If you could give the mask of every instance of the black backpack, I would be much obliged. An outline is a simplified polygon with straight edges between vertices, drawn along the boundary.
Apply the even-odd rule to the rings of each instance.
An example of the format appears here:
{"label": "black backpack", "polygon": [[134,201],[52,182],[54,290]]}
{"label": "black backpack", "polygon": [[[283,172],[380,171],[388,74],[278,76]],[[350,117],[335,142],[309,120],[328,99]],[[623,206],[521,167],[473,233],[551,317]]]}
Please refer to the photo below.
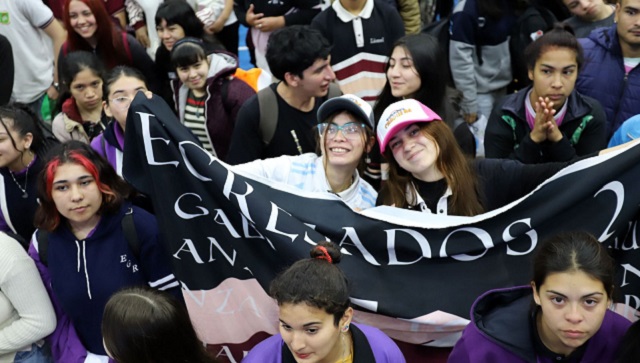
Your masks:
{"label": "black backpack", "polygon": [[545,32],[553,28],[556,18],[551,11],[543,7],[536,5],[530,5],[525,10],[518,18],[516,24],[512,30],[509,42],[509,46],[512,68],[512,82],[509,86],[509,91],[512,92],[529,86],[531,82],[528,77],[527,61],[524,55],[526,47]]}

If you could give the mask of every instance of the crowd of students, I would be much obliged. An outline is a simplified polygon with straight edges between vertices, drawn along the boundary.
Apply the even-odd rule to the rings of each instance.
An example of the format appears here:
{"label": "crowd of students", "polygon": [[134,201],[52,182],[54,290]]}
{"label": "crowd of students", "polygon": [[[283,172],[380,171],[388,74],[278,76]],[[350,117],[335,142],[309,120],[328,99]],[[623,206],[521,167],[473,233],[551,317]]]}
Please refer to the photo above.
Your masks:
{"label": "crowd of students", "polygon": [[[36,0],[22,4],[0,5],[0,65],[15,53],[0,84],[0,231],[0,300],[0,361],[30,362],[153,361],[215,362],[197,340],[160,236],[150,201],[121,179],[127,116],[130,104],[139,92],[165,100],[202,146],[236,172],[291,185],[303,190],[337,194],[354,211],[385,205],[443,215],[473,216],[497,209],[529,193],[549,177],[578,160],[608,152],[609,148],[635,138],[640,111],[637,79],[640,48],[640,0],[619,0],[614,6],[599,0],[562,0],[574,17],[533,35],[524,52],[530,85],[512,94],[505,94],[511,80],[508,39],[519,12],[509,1],[460,0],[452,11],[449,55],[434,36],[414,33],[409,1],[393,4],[371,0],[337,0],[323,7],[309,0],[237,4],[235,13],[231,1],[126,1],[133,30],[127,34],[124,1],[80,0],[50,1],[51,10]],[[594,237],[578,231],[550,237],[537,251],[531,285],[487,292],[473,304],[471,322],[448,358],[453,362],[521,361],[628,362],[640,360],[635,344],[638,326],[611,311],[614,266],[606,251]],[[348,277],[336,266],[342,255],[335,244],[323,241],[313,248],[310,258],[298,261],[272,281],[269,293],[278,303],[280,333],[258,344],[244,360],[248,362],[405,362],[395,343],[377,328],[352,323]],[[279,81],[265,86],[238,71],[237,21],[249,27],[257,65]],[[476,131],[486,121],[483,141]]]}

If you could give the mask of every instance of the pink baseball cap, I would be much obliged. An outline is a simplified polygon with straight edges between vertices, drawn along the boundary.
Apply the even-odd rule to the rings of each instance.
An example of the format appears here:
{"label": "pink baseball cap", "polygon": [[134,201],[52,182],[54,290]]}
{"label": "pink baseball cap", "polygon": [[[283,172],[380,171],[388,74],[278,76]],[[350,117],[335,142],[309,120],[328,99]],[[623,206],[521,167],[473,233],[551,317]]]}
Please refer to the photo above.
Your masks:
{"label": "pink baseball cap", "polygon": [[441,117],[429,108],[418,101],[411,99],[406,99],[394,103],[388,106],[384,111],[379,121],[377,128],[377,137],[381,152],[383,154],[389,141],[398,131],[410,124],[435,121],[442,121]]}

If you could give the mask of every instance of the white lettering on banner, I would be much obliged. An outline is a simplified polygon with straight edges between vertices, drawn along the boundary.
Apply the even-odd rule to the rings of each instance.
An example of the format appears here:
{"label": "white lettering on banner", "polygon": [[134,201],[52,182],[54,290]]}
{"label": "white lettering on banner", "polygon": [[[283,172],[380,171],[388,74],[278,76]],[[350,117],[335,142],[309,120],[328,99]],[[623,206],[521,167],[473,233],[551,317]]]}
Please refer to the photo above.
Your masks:
{"label": "white lettering on banner", "polygon": [[[265,237],[258,231],[253,223],[249,223],[249,221],[245,216],[241,214],[242,218],[243,237],[247,239],[251,239],[255,238],[264,239],[270,246],[274,251],[276,250],[272,243],[269,239]],[[252,235],[248,234],[250,233],[249,227],[258,234],[256,235]]]}
{"label": "white lettering on banner", "polygon": [[614,231],[609,232],[609,230],[615,221],[621,210],[624,202],[624,188],[623,184],[618,181],[612,181],[605,185],[604,187],[594,194],[594,197],[598,196],[601,192],[609,190],[615,193],[616,199],[616,207],[614,215],[609,224],[603,233],[598,239],[601,243],[604,241],[616,232]]}
{"label": "white lettering on banner", "polygon": [[195,196],[202,203],[202,198],[198,194],[192,193],[184,193],[178,197],[174,205],[174,210],[177,215],[181,218],[186,220],[198,217],[203,216],[209,215],[209,211],[205,207],[201,206],[194,206],[202,212],[201,214],[191,214],[186,212],[180,208],[180,202],[184,196]]}
{"label": "white lettering on banner", "polygon": [[224,289],[222,290],[216,290],[216,293],[219,294],[224,293],[225,295],[224,299],[220,305],[220,306],[215,309],[215,312],[220,314],[233,315],[237,313],[241,313],[248,309],[243,308],[246,305],[250,305],[248,310],[249,310],[258,318],[263,318],[263,315],[260,311],[254,298],[250,296],[248,296],[244,299],[235,307],[229,305],[229,300],[233,295],[233,289]]}
{"label": "white lettering on banner", "polygon": [[627,273],[628,271],[635,275],[635,276],[640,277],[640,270],[639,270],[630,264],[622,264],[621,266],[624,270],[623,274],[623,278],[620,287],[623,287],[629,284],[627,281]]}
{"label": "white lettering on banner", "polygon": [[[416,263],[424,257],[428,258],[432,257],[430,245],[425,236],[414,230],[408,229],[392,229],[390,230],[385,230],[387,237],[387,248],[389,252],[389,265],[410,265]],[[420,247],[421,253],[420,257],[413,261],[407,262],[398,261],[395,251],[396,243],[396,232],[402,232],[407,234],[412,237],[413,237],[413,241],[417,242]],[[403,244],[409,241],[402,240]]]}
{"label": "white lettering on banner", "polygon": [[266,228],[267,231],[271,232],[290,238],[293,243],[298,236],[298,234],[290,234],[277,230],[277,227],[276,227],[278,219],[279,211],[281,211],[290,216],[292,215],[280,208],[276,204],[272,202],[271,204],[272,208],[271,207],[271,212]]}
{"label": "white lettering on banner", "polygon": [[[225,258],[230,264],[233,267],[235,263],[235,259],[237,255],[237,252],[234,248],[233,253],[233,257],[230,257],[222,248],[215,238],[211,237],[208,237],[209,241],[210,241],[209,260],[208,262],[212,262],[216,260],[213,257],[213,247],[215,247],[222,253]],[[240,236],[236,237],[239,238]]]}
{"label": "white lettering on banner", "polygon": [[625,304],[635,310],[640,310],[640,298],[634,295],[625,295]]}
{"label": "white lettering on banner", "polygon": [[[185,242],[184,242],[175,254],[173,254],[173,257],[180,260],[181,259],[178,255],[181,251],[185,251],[190,253],[197,264],[204,264],[204,262],[200,257],[191,239],[184,239]],[[185,246],[187,247],[185,250]]]}
{"label": "white lettering on banner", "polygon": [[[220,357],[226,357],[229,359],[230,363],[239,363],[233,357],[229,347],[223,344],[222,348],[215,357],[217,358]],[[241,357],[240,361],[245,357],[247,356],[249,352],[243,350],[242,352],[243,356]]]}
{"label": "white lettering on banner", "polygon": [[531,218],[526,218],[514,222],[507,226],[503,232],[502,237],[504,241],[507,245],[507,255],[518,256],[526,255],[530,253],[534,250],[537,245],[538,237],[537,233],[535,229],[530,230],[525,233],[531,240],[531,244],[529,249],[524,252],[520,252],[512,250],[509,245],[508,242],[512,241],[516,238],[510,234],[510,230],[512,226],[518,223],[523,223],[531,228]]}
{"label": "white lettering on banner", "polygon": [[[496,246],[492,237],[486,230],[475,227],[465,227],[453,230],[447,235],[438,249],[438,241],[428,240],[424,231],[410,228],[385,230],[388,262],[389,266],[403,266],[419,263],[423,258],[431,259],[439,248],[439,258],[449,257],[462,262],[474,261],[485,256],[488,250]],[[293,242],[303,242],[313,246],[318,242],[313,240],[305,230],[288,231],[282,230],[286,224],[281,221],[281,213],[292,216],[288,211],[281,208],[272,201],[270,214],[266,225],[256,225],[251,213],[254,208],[251,204],[255,189],[250,178],[243,181],[247,191],[241,192],[233,189],[236,176],[231,169],[226,169],[227,174],[222,191],[223,196],[237,205],[242,219],[242,231],[237,230],[241,227],[233,223],[222,209],[216,209],[213,219],[217,224],[225,226],[231,238],[262,239],[268,243],[272,250],[276,251],[274,244],[263,233],[267,231],[285,237]],[[510,256],[523,256],[532,253],[538,244],[538,231],[533,227],[531,218],[524,218],[511,222],[503,231],[498,242],[505,242],[506,254]],[[207,216],[212,212],[205,207],[206,203],[201,196],[195,193],[184,193],[177,197],[174,207],[176,215],[186,220]],[[450,256],[447,251],[448,244],[453,235],[461,232],[470,233],[482,243],[485,250],[476,255],[462,254]],[[170,141],[160,137],[150,137],[150,119],[153,115],[139,112],[147,160],[150,165],[180,165],[179,161],[160,162],[155,160],[152,146],[159,147],[158,142],[169,146]],[[339,246],[349,245],[357,248],[367,263],[376,266],[382,265],[364,245],[356,229],[349,226],[331,225],[331,231],[345,230]],[[611,181],[592,196],[596,197],[605,191],[612,191],[616,198],[615,210],[608,225],[599,238],[600,242],[615,234],[614,224],[622,210],[624,199],[624,185],[617,181]],[[199,173],[189,159],[198,154],[207,155],[210,166],[216,159],[190,140],[178,143],[180,152],[186,168],[197,180],[208,182],[212,179]],[[173,256],[178,259],[184,258],[183,252],[189,252],[193,257],[194,261],[200,264],[205,263],[199,255],[192,240],[184,237],[184,242]],[[218,241],[227,242],[216,234],[216,238],[209,237],[210,262],[216,261],[212,256],[213,247],[219,249],[229,263],[233,266],[235,262],[236,251],[226,253]],[[408,243],[415,243],[420,248],[410,260],[400,261],[396,252],[396,247]],[[620,247],[623,251],[640,249],[635,233],[637,227],[633,224],[633,239]],[[509,242],[523,239],[528,236],[529,244],[522,244],[522,250],[516,250]],[[522,224],[530,229],[523,233],[511,233],[517,224]],[[188,154],[189,146],[195,146],[193,154]],[[307,227],[315,230],[316,225],[305,223]],[[351,254],[343,246],[342,251],[346,254]],[[253,213],[265,213],[260,210]],[[614,246],[618,249],[617,240]]]}
{"label": "white lettering on banner", "polygon": [[209,178],[204,176],[197,172],[193,166],[190,162],[186,154],[185,153],[185,149],[184,145],[190,145],[195,147],[203,152],[203,154],[208,156],[210,160],[209,161],[209,166],[217,158],[206,152],[207,151],[195,143],[188,141],[183,141],[178,144],[179,146],[179,150],[181,154],[186,167],[191,174],[197,178],[201,180],[206,182],[212,180]]}
{"label": "white lettering on banner", "polygon": [[[179,282],[181,283],[182,291],[189,295],[192,299],[198,306],[203,307],[204,305],[205,300],[206,296],[206,291],[202,290],[191,290],[183,281]],[[199,292],[200,299],[196,296],[195,292]]]}
{"label": "white lettering on banner", "polygon": [[480,258],[485,255],[488,250],[494,246],[493,242],[490,235],[485,231],[481,229],[473,227],[465,227],[453,231],[446,237],[442,244],[440,252],[440,257],[444,258],[448,256],[446,252],[446,248],[449,238],[454,234],[460,232],[468,232],[474,235],[479,238],[486,250],[479,255],[475,256],[464,254],[454,255],[450,256],[450,257],[459,261],[472,261]]}
{"label": "white lettering on banner", "polygon": [[237,363],[237,362],[234,358],[228,346],[224,345],[226,346],[222,346],[222,349],[216,354],[215,358],[223,357],[227,357],[228,358],[230,363]]}
{"label": "white lettering on banner", "polygon": [[345,233],[342,239],[339,244],[342,248],[342,246],[348,238],[352,243],[351,245],[355,246],[362,254],[365,260],[369,263],[375,266],[379,266],[381,265],[373,256],[364,246],[360,240],[358,235],[353,227],[343,227]]}
{"label": "white lettering on banner", "polygon": [[152,142],[156,140],[160,140],[164,142],[168,146],[170,144],[170,140],[158,137],[151,137],[150,133],[149,118],[156,116],[148,113],[137,112],[140,117],[141,122],[143,142],[145,146],[145,154],[149,165],[172,165],[176,167],[180,166],[178,161],[162,162],[157,162],[153,156],[153,151]]}
{"label": "white lettering on banner", "polygon": [[239,207],[241,212],[249,221],[254,222],[250,215],[246,197],[251,194],[254,190],[250,184],[245,182],[245,184],[247,187],[247,193],[243,194],[236,193],[232,191],[232,187],[235,175],[227,169],[227,176],[223,189],[223,194],[228,200],[232,200],[230,197],[232,193],[236,198]]}
{"label": "white lettering on banner", "polygon": [[621,250],[625,251],[634,250],[638,249],[639,247],[637,241],[637,221],[634,221],[632,225],[631,232],[632,237],[631,240],[631,246],[627,246],[624,244],[624,240],[622,241]]}
{"label": "white lettering on banner", "polygon": [[222,209],[216,209],[216,214],[214,217],[214,221],[219,224],[225,226],[232,237],[237,238],[241,238],[241,237],[232,224]]}

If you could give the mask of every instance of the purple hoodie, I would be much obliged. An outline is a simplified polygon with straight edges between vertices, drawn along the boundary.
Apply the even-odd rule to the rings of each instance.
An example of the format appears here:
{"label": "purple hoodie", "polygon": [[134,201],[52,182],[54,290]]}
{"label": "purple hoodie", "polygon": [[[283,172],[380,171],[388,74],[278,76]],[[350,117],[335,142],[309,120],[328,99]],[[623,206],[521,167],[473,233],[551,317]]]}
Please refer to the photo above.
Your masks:
{"label": "purple hoodie", "polygon": [[[377,328],[359,324],[351,324],[351,329],[353,340],[353,348],[354,350],[353,363],[405,363],[405,359],[397,345],[390,338]],[[254,347],[243,360],[242,363],[291,363],[296,362],[279,333],[263,341]]]}
{"label": "purple hoodie", "polygon": [[[464,330],[461,338],[455,346],[447,362],[458,363],[486,362],[535,363],[550,363],[554,361],[550,357],[537,355],[534,346],[534,340],[531,336],[532,329],[530,315],[532,299],[532,286],[521,286],[489,291],[478,298],[472,307],[471,312],[472,321]],[[588,340],[580,363],[601,363],[614,362],[622,337],[631,324],[629,320],[614,312],[607,310],[601,326],[597,333]]]}

